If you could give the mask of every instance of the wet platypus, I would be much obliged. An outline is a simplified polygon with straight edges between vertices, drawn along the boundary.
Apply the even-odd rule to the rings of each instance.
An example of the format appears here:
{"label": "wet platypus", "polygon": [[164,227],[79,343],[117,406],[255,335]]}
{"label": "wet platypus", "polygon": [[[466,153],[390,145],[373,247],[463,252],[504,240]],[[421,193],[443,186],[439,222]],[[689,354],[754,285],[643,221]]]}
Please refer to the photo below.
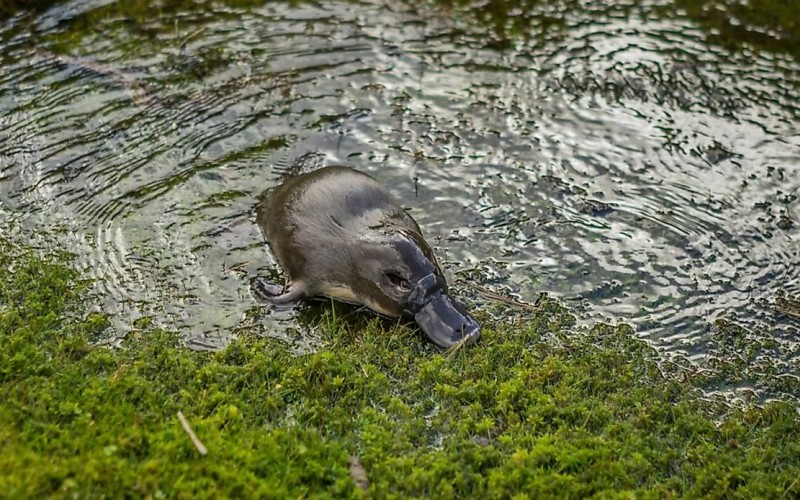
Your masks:
{"label": "wet platypus", "polygon": [[346,302],[365,305],[380,314],[391,317],[409,313],[432,342],[444,349],[460,343],[472,343],[480,337],[480,327],[448,293],[445,277],[418,225],[387,190],[370,176],[349,167],[328,167],[293,177],[267,193],[258,205],[256,221],[278,262],[289,277],[283,288],[259,279],[254,284],[254,290],[260,299],[272,304],[285,304],[316,296],[325,296]]}

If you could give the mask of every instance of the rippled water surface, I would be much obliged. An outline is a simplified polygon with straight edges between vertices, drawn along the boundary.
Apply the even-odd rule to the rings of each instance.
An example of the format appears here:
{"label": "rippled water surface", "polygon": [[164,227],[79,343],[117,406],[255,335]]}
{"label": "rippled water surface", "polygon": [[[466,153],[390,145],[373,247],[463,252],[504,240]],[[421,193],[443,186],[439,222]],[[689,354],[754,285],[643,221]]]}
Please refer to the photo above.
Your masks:
{"label": "rippled water surface", "polygon": [[800,371],[797,310],[779,306],[800,297],[800,66],[788,55],[744,49],[732,52],[707,40],[708,32],[678,11],[666,16],[658,3],[638,2],[610,9],[605,2],[542,2],[524,16],[493,18],[424,3],[380,2],[232,2],[199,2],[169,10],[157,3],[143,12],[134,10],[145,2],[81,1],[64,2],[39,13],[20,13],[0,22],[0,217],[14,226],[18,237],[36,244],[41,231],[57,231],[57,244],[76,252],[81,269],[97,278],[97,307],[113,315],[112,343],[142,318],[186,332],[189,346],[220,347],[243,326],[259,324],[267,334],[289,339],[298,336],[292,311],[272,313],[254,304],[248,280],[275,267],[251,218],[257,194],[274,184],[289,166],[347,163],[380,179],[411,209],[458,288],[477,308],[486,303],[474,286],[531,301],[543,290],[577,304],[587,317],[625,320],[666,355],[680,355],[700,364],[720,349],[714,323],[723,317],[745,327],[750,338],[768,334],[776,373],[789,376]]}

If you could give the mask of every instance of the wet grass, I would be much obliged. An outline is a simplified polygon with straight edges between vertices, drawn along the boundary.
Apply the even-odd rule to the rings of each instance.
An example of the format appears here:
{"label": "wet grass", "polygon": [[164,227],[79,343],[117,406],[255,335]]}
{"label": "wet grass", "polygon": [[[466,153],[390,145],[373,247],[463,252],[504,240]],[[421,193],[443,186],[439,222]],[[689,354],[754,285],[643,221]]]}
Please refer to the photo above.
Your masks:
{"label": "wet grass", "polygon": [[[664,377],[650,349],[634,339],[628,327],[599,325],[577,336],[572,316],[555,301],[543,300],[539,311],[518,324],[493,326],[486,315],[484,336],[479,345],[447,356],[436,353],[413,331],[360,314],[343,314],[339,308],[326,308],[318,322],[327,346],[316,354],[295,358],[276,340],[242,337],[218,354],[193,352],[181,346],[175,333],[145,329],[131,335],[117,351],[91,345],[107,324],[102,316],[79,317],[83,285],[58,256],[46,260],[5,243],[0,248],[0,481],[0,491],[14,499],[47,495],[93,497],[331,496],[540,497],[627,496],[793,497],[800,493],[800,424],[795,408],[778,402],[762,408],[733,409],[699,400],[691,384]],[[176,416],[180,410],[208,452],[201,456]]]}

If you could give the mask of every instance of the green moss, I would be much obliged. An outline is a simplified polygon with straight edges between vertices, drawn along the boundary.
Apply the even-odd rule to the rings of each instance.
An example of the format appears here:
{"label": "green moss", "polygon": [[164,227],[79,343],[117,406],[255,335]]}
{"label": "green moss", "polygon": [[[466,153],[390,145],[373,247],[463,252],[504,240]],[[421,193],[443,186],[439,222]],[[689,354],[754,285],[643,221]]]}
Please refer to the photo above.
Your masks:
{"label": "green moss", "polygon": [[[178,335],[153,329],[131,335],[117,351],[91,345],[89,341],[107,326],[102,317],[77,318],[82,286],[59,260],[44,260],[6,244],[0,248],[0,453],[0,491],[17,498],[47,495],[208,497],[217,496],[363,497],[350,476],[348,456],[357,455],[368,476],[372,496],[498,497],[585,496],[721,496],[738,497],[791,496],[799,494],[800,428],[794,407],[776,402],[763,409],[730,410],[699,401],[691,387],[664,379],[649,348],[635,340],[629,328],[600,325],[576,336],[573,317],[556,302],[544,300],[540,311],[519,325],[487,328],[479,345],[448,355],[437,354],[413,330],[357,313],[343,313],[341,306],[323,306],[319,324],[327,344],[318,354],[293,357],[281,343],[269,339],[241,338],[217,354],[192,352],[179,345]],[[180,409],[209,451],[205,457],[197,452],[175,415]]]}
{"label": "green moss", "polygon": [[[800,380],[796,375],[796,368],[784,360],[796,359],[800,354],[800,347],[794,339],[786,339],[787,334],[777,329],[764,328],[749,330],[731,320],[719,319],[714,322],[711,334],[713,348],[709,350],[701,367],[703,371],[694,377],[694,384],[711,388],[728,387],[748,388],[774,396],[795,399],[800,393]],[[740,391],[739,396],[756,398],[756,392]],[[777,313],[782,311],[777,307],[784,295],[779,295],[775,305]]]}

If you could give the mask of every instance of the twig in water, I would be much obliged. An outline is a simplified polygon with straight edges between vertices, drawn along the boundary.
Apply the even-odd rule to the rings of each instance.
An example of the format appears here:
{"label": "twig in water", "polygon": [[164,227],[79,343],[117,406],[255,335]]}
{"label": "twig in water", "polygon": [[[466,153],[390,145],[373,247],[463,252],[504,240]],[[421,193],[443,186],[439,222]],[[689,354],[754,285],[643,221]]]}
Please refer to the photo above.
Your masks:
{"label": "twig in water", "polygon": [[208,450],[200,440],[191,428],[189,423],[180,410],[177,412],[177,416],[183,428],[190,438],[199,453],[204,456],[207,454]]}
{"label": "twig in water", "polygon": [[131,101],[138,106],[143,107],[147,105],[151,96],[146,88],[132,76],[110,65],[106,64],[83,57],[74,57],[64,54],[59,54],[48,51],[44,49],[38,49],[37,54],[41,57],[51,58],[60,63],[60,64],[76,66],[116,80],[126,91]]}
{"label": "twig in water", "polygon": [[533,311],[539,310],[539,305],[531,304],[519,301],[492,291],[483,287],[464,281],[461,282],[474,289],[486,298],[504,303]]}
{"label": "twig in water", "polygon": [[187,35],[179,44],[178,49],[182,50],[189,41],[193,38],[201,33],[206,29],[204,28],[200,28],[196,30]]}

